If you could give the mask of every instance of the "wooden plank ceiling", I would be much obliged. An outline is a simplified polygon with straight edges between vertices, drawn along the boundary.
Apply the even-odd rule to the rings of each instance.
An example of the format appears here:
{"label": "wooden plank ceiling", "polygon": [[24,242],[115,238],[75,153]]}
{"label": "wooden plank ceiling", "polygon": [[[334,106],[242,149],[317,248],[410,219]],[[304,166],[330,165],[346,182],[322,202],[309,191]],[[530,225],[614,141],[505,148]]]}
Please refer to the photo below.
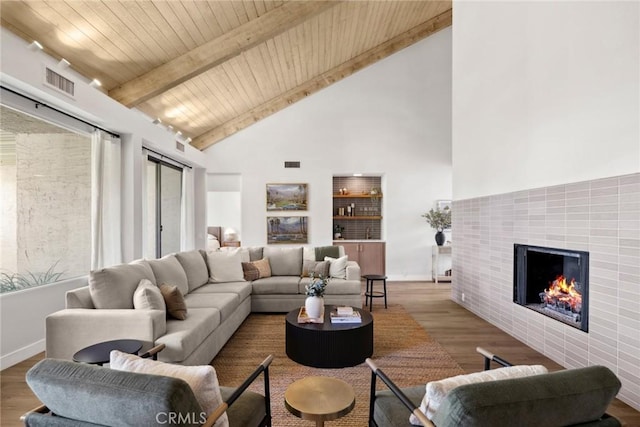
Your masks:
{"label": "wooden plank ceiling", "polygon": [[73,68],[90,79],[98,78],[110,96],[127,106],[136,108],[192,138],[191,144],[202,150],[261,119],[451,24],[451,0],[441,1],[277,1],[255,0],[249,1],[155,0],[123,1],[111,0],[21,1],[1,0],[0,5],[0,24],[28,41],[38,40],[53,57],[67,59]]}

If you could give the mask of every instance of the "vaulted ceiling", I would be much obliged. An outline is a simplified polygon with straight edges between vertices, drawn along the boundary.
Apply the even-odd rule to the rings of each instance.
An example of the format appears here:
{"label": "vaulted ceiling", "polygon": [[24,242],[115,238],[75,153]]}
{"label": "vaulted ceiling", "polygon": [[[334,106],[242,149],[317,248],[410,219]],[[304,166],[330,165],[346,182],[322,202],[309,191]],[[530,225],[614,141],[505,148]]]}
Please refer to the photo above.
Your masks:
{"label": "vaulted ceiling", "polygon": [[183,136],[192,138],[191,144],[201,150],[317,91],[451,24],[451,0],[439,1],[376,0],[372,1],[279,1],[257,0],[234,1],[172,0],[102,0],[22,1],[0,0],[0,24],[28,41],[38,40],[50,55],[68,60],[72,68],[90,79],[97,78],[111,97],[129,107],[134,107],[182,132]]}

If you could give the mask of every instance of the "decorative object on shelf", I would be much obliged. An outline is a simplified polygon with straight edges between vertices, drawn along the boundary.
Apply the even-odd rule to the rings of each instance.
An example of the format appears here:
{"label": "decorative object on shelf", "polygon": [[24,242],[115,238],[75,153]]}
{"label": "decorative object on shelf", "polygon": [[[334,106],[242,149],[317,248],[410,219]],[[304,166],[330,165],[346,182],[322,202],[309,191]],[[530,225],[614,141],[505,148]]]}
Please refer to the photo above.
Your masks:
{"label": "decorative object on shelf", "polygon": [[323,298],[327,284],[329,279],[322,276],[317,277],[311,276],[311,281],[305,288],[307,297],[305,301],[305,309],[308,316],[312,318],[319,318],[324,312],[324,300]]}
{"label": "decorative object on shelf", "polygon": [[290,217],[280,216],[274,216],[270,217],[267,217],[267,244],[304,244],[308,243],[308,217],[304,216],[294,216]]}
{"label": "decorative object on shelf", "polygon": [[308,198],[307,183],[297,184],[266,184],[266,189],[267,211],[288,211],[286,210],[302,211],[307,210]]}
{"label": "decorative object on shelf", "polygon": [[342,233],[344,229],[344,227],[338,224],[337,223],[334,227],[334,238],[337,239],[342,239]]}
{"label": "decorative object on shelf", "polygon": [[439,208],[431,209],[426,213],[422,215],[426,220],[432,228],[436,229],[437,231],[435,238],[437,245],[442,246],[445,241],[445,236],[443,230],[451,227],[451,210],[447,205],[442,210]]}
{"label": "decorative object on shelf", "polygon": [[382,192],[381,188],[377,187],[373,187],[370,191],[370,197],[374,200],[379,200],[382,196]]}

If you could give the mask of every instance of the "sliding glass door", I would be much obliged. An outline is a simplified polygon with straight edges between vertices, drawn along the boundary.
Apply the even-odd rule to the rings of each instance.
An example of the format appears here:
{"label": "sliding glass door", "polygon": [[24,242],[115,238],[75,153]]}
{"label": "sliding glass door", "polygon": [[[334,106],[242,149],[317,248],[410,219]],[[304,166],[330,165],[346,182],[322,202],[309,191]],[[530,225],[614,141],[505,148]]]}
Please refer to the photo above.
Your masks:
{"label": "sliding glass door", "polygon": [[145,258],[158,258],[168,254],[180,251],[181,209],[182,185],[182,169],[154,158],[148,156],[146,166],[146,233],[144,254]]}

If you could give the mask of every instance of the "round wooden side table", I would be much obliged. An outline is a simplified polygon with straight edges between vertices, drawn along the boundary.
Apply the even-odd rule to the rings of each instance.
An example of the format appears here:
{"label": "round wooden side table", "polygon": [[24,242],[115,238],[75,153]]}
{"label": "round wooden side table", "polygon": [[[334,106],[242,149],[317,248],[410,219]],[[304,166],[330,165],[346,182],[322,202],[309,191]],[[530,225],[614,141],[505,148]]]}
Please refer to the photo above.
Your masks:
{"label": "round wooden side table", "polygon": [[324,427],[324,422],[337,419],[351,412],[355,405],[355,394],[351,385],[337,378],[317,376],[311,376],[296,381],[287,388],[284,395],[285,405],[288,411],[301,419],[315,421],[317,427]]}

